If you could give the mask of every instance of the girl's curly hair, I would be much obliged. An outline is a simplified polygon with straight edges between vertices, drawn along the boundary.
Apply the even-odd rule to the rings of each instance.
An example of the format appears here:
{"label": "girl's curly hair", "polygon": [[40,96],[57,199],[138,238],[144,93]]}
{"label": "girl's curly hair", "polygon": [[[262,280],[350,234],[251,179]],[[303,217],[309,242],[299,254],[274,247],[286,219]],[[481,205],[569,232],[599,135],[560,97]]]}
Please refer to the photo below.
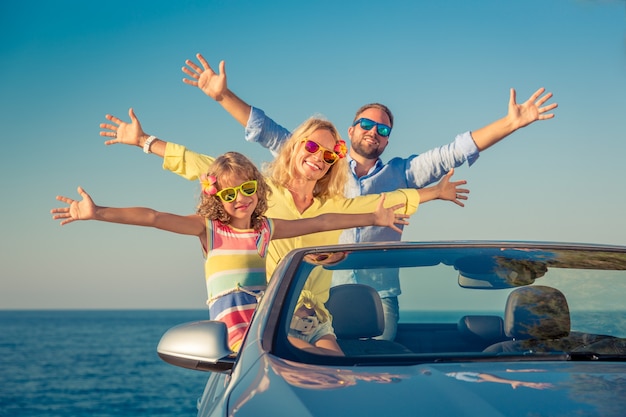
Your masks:
{"label": "girl's curly hair", "polygon": [[[268,198],[271,194],[271,190],[258,168],[245,156],[237,152],[228,152],[217,158],[209,168],[207,175],[213,176],[217,179],[216,186],[219,191],[228,180],[236,176],[247,180],[257,180],[257,189],[258,203],[251,217],[251,227],[256,230],[260,229],[266,211],[268,206]],[[201,200],[197,207],[197,214],[211,220],[218,220],[225,224],[229,224],[231,220],[230,215],[225,211],[222,200],[216,195],[207,195],[201,191]]]}

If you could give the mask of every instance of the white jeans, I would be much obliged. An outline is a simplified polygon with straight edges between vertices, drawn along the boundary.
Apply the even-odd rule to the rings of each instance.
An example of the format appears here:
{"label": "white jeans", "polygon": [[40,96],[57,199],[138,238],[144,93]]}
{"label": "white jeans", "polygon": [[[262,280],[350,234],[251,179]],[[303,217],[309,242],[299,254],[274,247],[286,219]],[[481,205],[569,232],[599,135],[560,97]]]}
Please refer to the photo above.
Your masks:
{"label": "white jeans", "polygon": [[397,331],[397,326],[399,318],[399,306],[397,297],[385,297],[381,299],[384,314],[384,318],[385,326],[383,334],[375,338],[377,339],[388,340],[394,341]]}

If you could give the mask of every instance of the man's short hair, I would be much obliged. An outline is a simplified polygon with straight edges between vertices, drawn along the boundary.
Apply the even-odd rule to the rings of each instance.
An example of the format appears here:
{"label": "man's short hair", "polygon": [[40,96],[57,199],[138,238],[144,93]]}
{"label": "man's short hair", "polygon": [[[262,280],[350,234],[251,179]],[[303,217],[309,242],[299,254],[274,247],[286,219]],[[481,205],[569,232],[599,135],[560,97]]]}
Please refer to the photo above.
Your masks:
{"label": "man's short hair", "polygon": [[361,113],[368,109],[373,108],[381,110],[387,114],[389,118],[390,122],[390,127],[393,127],[393,124],[394,120],[393,115],[390,109],[386,106],[382,104],[378,103],[371,103],[364,105],[358,109],[353,120],[353,123],[358,119]]}

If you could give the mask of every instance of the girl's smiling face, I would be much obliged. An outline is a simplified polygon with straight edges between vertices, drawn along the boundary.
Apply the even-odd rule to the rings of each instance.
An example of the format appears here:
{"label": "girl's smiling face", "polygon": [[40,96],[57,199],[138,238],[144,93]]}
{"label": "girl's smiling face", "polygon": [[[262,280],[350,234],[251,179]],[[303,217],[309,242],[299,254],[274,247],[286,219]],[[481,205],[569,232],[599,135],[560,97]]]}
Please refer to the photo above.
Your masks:
{"label": "girl's smiling face", "polygon": [[[247,229],[251,228],[251,217],[258,203],[258,195],[257,193],[247,196],[238,190],[236,192],[236,198],[231,202],[225,202],[217,197],[223,206],[225,211],[231,218],[230,226],[240,229]],[[234,187],[238,187],[242,184],[251,180],[250,178],[244,178],[238,175],[234,175],[227,178],[219,179],[220,187],[218,192],[226,188]]]}

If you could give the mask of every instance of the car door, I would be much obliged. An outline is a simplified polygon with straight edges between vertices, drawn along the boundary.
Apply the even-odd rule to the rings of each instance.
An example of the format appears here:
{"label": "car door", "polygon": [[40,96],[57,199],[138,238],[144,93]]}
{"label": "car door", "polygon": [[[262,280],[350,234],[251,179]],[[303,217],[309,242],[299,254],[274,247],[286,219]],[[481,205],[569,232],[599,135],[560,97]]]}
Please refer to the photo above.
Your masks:
{"label": "car door", "polygon": [[210,376],[205,387],[202,397],[199,398],[198,403],[198,417],[222,416],[226,415],[225,403],[223,397],[230,378],[230,373],[211,372]]}

